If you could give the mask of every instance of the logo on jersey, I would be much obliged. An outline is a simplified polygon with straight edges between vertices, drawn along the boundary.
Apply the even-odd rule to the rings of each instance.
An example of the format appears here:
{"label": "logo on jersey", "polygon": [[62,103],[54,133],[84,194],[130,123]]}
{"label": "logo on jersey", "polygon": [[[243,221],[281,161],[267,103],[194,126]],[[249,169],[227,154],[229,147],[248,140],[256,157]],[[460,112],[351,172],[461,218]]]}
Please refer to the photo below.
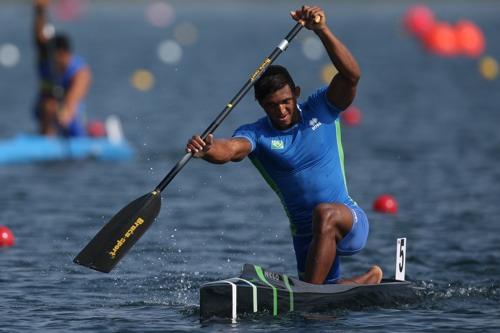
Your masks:
{"label": "logo on jersey", "polygon": [[311,127],[313,131],[320,127],[323,124],[316,118],[312,118],[309,122],[309,124]]}
{"label": "logo on jersey", "polygon": [[282,140],[278,140],[274,139],[271,142],[271,149],[276,150],[280,150],[284,149],[284,142]]}

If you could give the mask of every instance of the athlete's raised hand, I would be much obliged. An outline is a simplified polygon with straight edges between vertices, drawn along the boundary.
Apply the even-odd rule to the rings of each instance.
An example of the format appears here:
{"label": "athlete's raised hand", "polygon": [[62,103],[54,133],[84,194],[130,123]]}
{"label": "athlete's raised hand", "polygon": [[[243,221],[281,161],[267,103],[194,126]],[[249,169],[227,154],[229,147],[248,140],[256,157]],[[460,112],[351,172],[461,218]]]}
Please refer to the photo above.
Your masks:
{"label": "athlete's raised hand", "polygon": [[299,9],[290,13],[292,18],[297,21],[303,23],[305,28],[315,31],[324,29],[326,26],[326,17],[324,11],[320,7],[312,6],[304,6]]}
{"label": "athlete's raised hand", "polygon": [[193,136],[188,142],[186,146],[186,152],[194,154],[193,155],[193,157],[199,158],[203,158],[205,154],[211,147],[213,143],[213,135],[209,134],[205,140],[202,140],[200,136],[198,135]]}

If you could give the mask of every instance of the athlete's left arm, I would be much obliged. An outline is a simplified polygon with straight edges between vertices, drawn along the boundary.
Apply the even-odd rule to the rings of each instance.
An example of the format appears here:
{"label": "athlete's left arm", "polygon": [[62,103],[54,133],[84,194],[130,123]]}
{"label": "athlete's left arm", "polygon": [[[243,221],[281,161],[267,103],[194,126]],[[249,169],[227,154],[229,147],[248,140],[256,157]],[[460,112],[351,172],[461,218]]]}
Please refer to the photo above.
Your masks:
{"label": "athlete's left arm", "polygon": [[344,111],[353,101],[356,95],[357,85],[361,75],[359,66],[354,58],[345,45],[327,28],[316,32],[322,41],[334,66],[337,68],[338,72],[331,81],[327,90],[326,95],[329,102]]}
{"label": "athlete's left arm", "polygon": [[49,0],[33,0],[34,11],[33,34],[37,52],[38,59],[37,59],[39,63],[46,60],[48,56],[47,53],[47,46],[48,38],[44,33],[44,29],[46,25],[46,12],[49,5]]}
{"label": "athlete's left arm", "polygon": [[306,28],[315,32],[322,42],[334,66],[337,68],[338,72],[332,80],[327,90],[326,95],[329,102],[344,111],[352,102],[356,94],[357,85],[361,75],[359,65],[353,56],[347,48],[332,32],[327,25],[325,12],[319,7],[304,6],[300,9],[291,13],[293,18],[298,21],[303,21]]}
{"label": "athlete's left arm", "polygon": [[88,67],[84,67],[78,71],[75,75],[72,80],[69,88],[65,96],[61,110],[59,113],[59,120],[62,125],[67,126],[71,122],[75,115],[77,107],[82,100],[87,94],[90,86],[91,80],[91,72]]}

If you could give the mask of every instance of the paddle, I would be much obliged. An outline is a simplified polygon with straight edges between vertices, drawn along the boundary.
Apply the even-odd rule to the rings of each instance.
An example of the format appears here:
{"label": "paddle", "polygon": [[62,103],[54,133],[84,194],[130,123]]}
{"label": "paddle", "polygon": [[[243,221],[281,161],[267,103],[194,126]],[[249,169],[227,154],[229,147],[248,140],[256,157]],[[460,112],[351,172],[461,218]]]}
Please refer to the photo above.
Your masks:
{"label": "paddle", "polygon": [[[152,192],[146,194],[130,203],[121,210],[109,221],[74,259],[75,263],[106,273],[110,272],[113,268],[127,252],[139,239],[154,221],[161,209],[161,193],[192,157],[192,153],[187,153],[182,158],[172,169]],[[262,74],[268,66],[274,62],[303,27],[301,23],[297,23],[281,42],[253,73],[244,85],[203,133],[200,138],[205,139],[209,134],[213,133],[239,102],[253,86],[255,82]]]}

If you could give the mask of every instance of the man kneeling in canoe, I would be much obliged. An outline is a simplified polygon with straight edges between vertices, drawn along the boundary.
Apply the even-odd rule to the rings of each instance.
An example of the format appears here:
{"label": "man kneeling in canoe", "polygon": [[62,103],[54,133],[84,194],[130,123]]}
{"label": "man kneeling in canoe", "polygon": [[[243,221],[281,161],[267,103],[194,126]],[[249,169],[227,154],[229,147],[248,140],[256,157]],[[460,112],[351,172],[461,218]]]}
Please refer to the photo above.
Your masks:
{"label": "man kneeling in canoe", "polygon": [[84,99],[89,89],[91,80],[91,71],[84,59],[72,53],[70,39],[66,35],[58,34],[52,37],[46,21],[47,9],[49,5],[49,0],[34,0],[34,35],[38,58],[38,73],[40,80],[39,94],[35,106],[35,116],[39,123],[40,133],[49,136],[57,135],[70,136],[81,136],[86,135],[84,120]]}
{"label": "man kneeling in canoe", "polygon": [[339,114],[352,103],[360,76],[358,64],[346,47],[334,35],[327,26],[324,11],[317,7],[304,6],[291,14],[293,20],[303,21],[307,29],[314,31],[323,43],[330,58],[338,72],[329,85],[313,93],[305,102],[297,103],[301,91],[283,66],[270,66],[255,84],[255,97],[267,115],[256,122],[239,127],[231,139],[215,139],[210,134],[204,142],[198,135],[189,140],[186,150],[195,156],[212,163],[236,162],[248,157],[280,198],[290,219],[299,275],[301,279],[313,284],[334,283],[349,283],[372,284],[381,282],[382,272],[378,266],[373,266],[365,274],[348,279],[340,279],[340,256],[352,255],[362,250],[368,237],[369,225],[366,214],[349,196],[346,185],[343,161],[343,153],[340,138]]}

